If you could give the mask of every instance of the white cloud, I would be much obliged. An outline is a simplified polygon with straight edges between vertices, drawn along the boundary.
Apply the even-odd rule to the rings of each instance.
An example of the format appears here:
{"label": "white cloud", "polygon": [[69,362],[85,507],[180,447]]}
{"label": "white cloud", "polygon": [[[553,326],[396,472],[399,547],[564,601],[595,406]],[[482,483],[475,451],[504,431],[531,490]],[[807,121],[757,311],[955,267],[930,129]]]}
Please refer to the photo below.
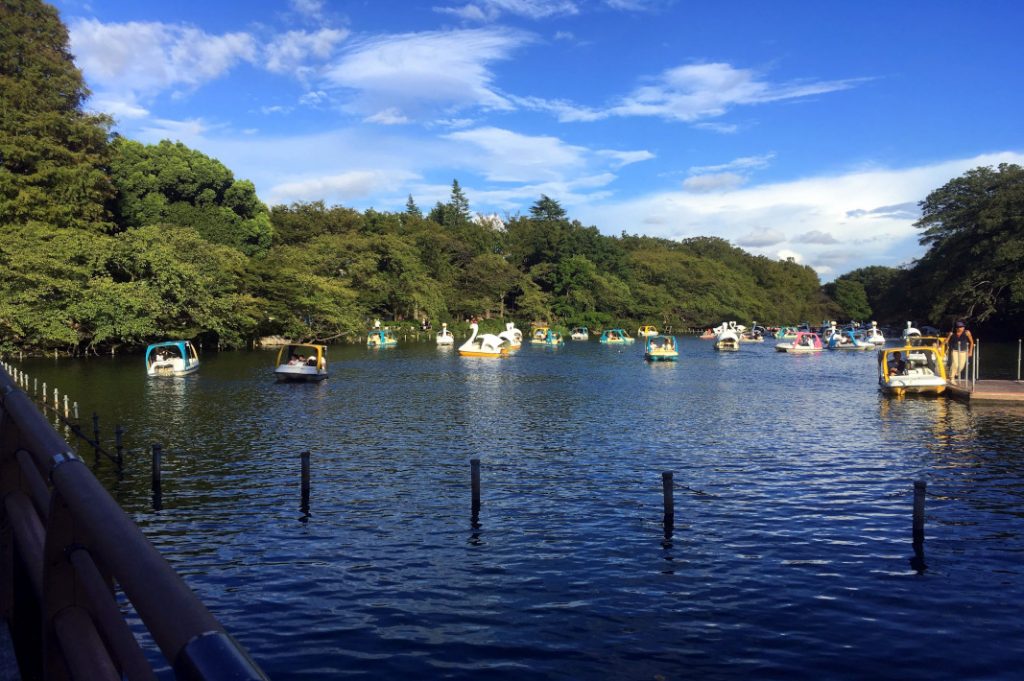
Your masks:
{"label": "white cloud", "polygon": [[273,73],[295,73],[305,75],[304,68],[308,59],[312,58],[322,61],[330,57],[337,46],[348,37],[349,31],[337,29],[322,29],[313,33],[302,31],[290,31],[277,36],[265,47],[266,61],[266,68]]}
{"label": "white cloud", "polygon": [[654,159],[656,155],[646,150],[628,151],[608,150],[600,150],[596,152],[599,156],[608,158],[612,160],[616,168],[619,168],[639,162]]}
{"label": "white cloud", "polygon": [[513,51],[531,39],[525,34],[508,30],[475,29],[441,32],[429,32],[389,36],[368,40],[355,45],[333,66],[325,71],[327,82],[336,87],[354,90],[360,94],[352,105],[366,113],[391,108],[399,109],[405,114],[424,105],[451,107],[479,106],[492,109],[510,109],[513,105],[492,85],[493,75],[486,66],[491,62],[508,59]]}
{"label": "white cloud", "polygon": [[518,16],[536,20],[557,16],[574,15],[579,12],[575,2],[571,0],[479,0],[460,6],[446,6],[433,8],[435,12],[453,15],[461,19],[469,21],[494,21],[506,14]]}
{"label": "white cloud", "polygon": [[151,95],[179,86],[196,87],[222,76],[239,62],[256,60],[257,45],[252,36],[246,33],[231,33],[212,35],[189,26],[154,23],[133,22],[118,24],[104,24],[91,18],[72,22],[70,29],[71,48],[76,57],[76,63],[87,74],[90,84],[98,90],[107,93],[120,93],[124,96]]}
{"label": "white cloud", "polygon": [[741,186],[746,180],[745,176],[735,173],[711,173],[713,174],[698,175],[690,177],[683,181],[683,188],[688,191],[700,193],[707,192],[717,192],[731,190]]}
{"label": "white cloud", "polygon": [[397,125],[409,123],[409,119],[403,115],[395,108],[390,108],[378,112],[364,119],[365,122],[374,123],[384,125]]}
{"label": "white cloud", "polygon": [[744,169],[758,169],[768,166],[771,160],[775,157],[775,153],[763,154],[765,155],[741,157],[722,164],[705,166],[696,166],[689,169],[690,173],[696,174],[713,173],[731,170]]}
{"label": "white cloud", "polygon": [[[1024,152],[1002,152],[908,168],[860,168],[841,174],[735,188],[706,193],[683,191],[655,193],[621,202],[610,201],[580,204],[576,217],[586,224],[598,225],[606,233],[617,234],[624,229],[672,239],[711,234],[739,243],[747,240],[751,252],[772,257],[796,256],[822,273],[840,273],[869,264],[900,265],[921,254],[924,249],[917,245],[918,230],[913,226],[914,216],[904,208],[923,199],[931,192],[970,169],[1002,163],[1024,163]],[[760,233],[788,235],[784,248],[778,248],[779,242],[757,246],[752,245],[754,225]]]}
{"label": "white cloud", "polygon": [[319,18],[322,13],[324,3],[323,0],[290,0],[290,4],[294,10],[300,14],[313,18]]}
{"label": "white cloud", "polygon": [[560,179],[567,172],[584,167],[587,150],[583,147],[569,145],[553,136],[528,136],[499,128],[486,127],[446,134],[445,138],[472,145],[483,151],[484,155],[472,154],[473,159],[467,162],[475,165],[489,180],[505,182],[533,182],[543,179]]}
{"label": "white cloud", "polygon": [[778,244],[786,241],[787,238],[784,232],[774,229],[765,230],[759,229],[750,232],[744,236],[736,239],[735,243],[740,246],[746,248],[761,248]]}
{"label": "white cloud", "polygon": [[347,201],[364,198],[380,193],[393,193],[406,183],[418,177],[414,174],[405,172],[390,172],[375,170],[354,170],[334,175],[317,177],[284,183],[272,187],[270,191],[270,201],[275,204],[324,199],[329,196],[333,201]]}

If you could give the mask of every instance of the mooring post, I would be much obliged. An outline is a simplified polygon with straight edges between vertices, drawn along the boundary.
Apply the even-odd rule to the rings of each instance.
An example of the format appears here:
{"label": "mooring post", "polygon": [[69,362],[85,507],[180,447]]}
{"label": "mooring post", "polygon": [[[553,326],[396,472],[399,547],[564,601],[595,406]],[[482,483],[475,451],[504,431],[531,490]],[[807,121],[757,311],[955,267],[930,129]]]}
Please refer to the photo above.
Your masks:
{"label": "mooring post", "polygon": [[152,489],[154,496],[154,505],[158,505],[158,500],[162,493],[162,481],[161,477],[162,455],[162,445],[155,442],[152,446]]}
{"label": "mooring post", "polygon": [[92,416],[94,441],[93,442],[95,455],[98,459],[100,451],[99,428],[99,419],[98,414],[94,411]]}
{"label": "mooring post", "polygon": [[304,515],[308,515],[310,506],[310,465],[311,451],[304,451],[300,453],[301,465],[301,510]]}
{"label": "mooring post", "polygon": [[481,506],[480,495],[480,459],[475,458],[470,460],[471,466],[472,509],[474,517],[479,511]]}
{"label": "mooring post", "polygon": [[58,389],[54,387],[53,398],[53,405],[55,411],[58,407],[59,402],[58,397]]}
{"label": "mooring post", "polygon": [[[38,379],[36,378],[34,379],[33,380],[33,395],[36,396],[38,395],[38,390],[39,386]],[[1019,368],[1018,370],[1018,379],[1019,377]]]}
{"label": "mooring post", "polygon": [[924,511],[926,488],[926,481],[919,480],[914,482],[913,519],[913,530],[912,535],[914,544],[922,543],[924,539]]}
{"label": "mooring post", "polygon": [[1017,377],[1017,381],[1020,382],[1021,380],[1021,371],[1022,349],[1022,339],[1018,339],[1018,360]]}
{"label": "mooring post", "polygon": [[73,411],[75,423],[78,424],[79,420],[79,413],[77,401],[73,403]]}
{"label": "mooring post", "polygon": [[662,474],[664,512],[664,523],[667,529],[674,525],[674,497],[673,472],[665,470]]}
{"label": "mooring post", "polygon": [[117,423],[115,430],[115,441],[117,464],[119,472],[123,469],[123,435],[124,431],[121,425]]}
{"label": "mooring post", "polygon": [[65,418],[69,418],[69,397],[65,393],[63,402],[64,408],[64,414]]}

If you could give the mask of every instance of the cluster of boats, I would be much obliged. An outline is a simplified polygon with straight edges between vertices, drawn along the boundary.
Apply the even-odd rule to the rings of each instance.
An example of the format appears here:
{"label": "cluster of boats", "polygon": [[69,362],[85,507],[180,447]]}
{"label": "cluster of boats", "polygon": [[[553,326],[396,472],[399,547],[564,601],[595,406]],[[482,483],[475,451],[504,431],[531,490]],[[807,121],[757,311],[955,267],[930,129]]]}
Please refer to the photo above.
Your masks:
{"label": "cluster of boats", "polygon": [[[902,346],[885,348],[886,340],[875,322],[863,329],[847,327],[841,329],[832,321],[813,331],[805,324],[800,327],[783,327],[773,332],[753,322],[751,329],[732,320],[704,333],[700,338],[713,340],[715,349],[725,351],[738,350],[741,343],[763,343],[766,336],[778,339],[774,349],[780,352],[798,354],[822,352],[826,349],[863,351],[878,348],[878,380],[882,391],[896,395],[913,394],[941,394],[947,386],[945,341],[937,336],[924,334],[909,321],[901,334]],[[318,382],[328,378],[327,345],[294,343],[280,347],[273,372],[278,381]],[[197,351],[187,339],[150,344],[144,356],[149,376],[183,376],[197,371],[200,363]],[[457,348],[459,355],[470,357],[507,357],[524,343],[524,334],[510,321],[500,334],[479,333],[479,324],[474,321],[470,326],[471,336]],[[641,326],[636,335],[645,340],[644,358],[649,361],[676,361],[679,356],[678,343],[675,336],[660,333],[654,326]],[[535,326],[527,340],[532,345],[561,346],[565,341],[559,332],[547,326]],[[375,327],[367,334],[367,347],[382,348],[397,346],[398,341],[392,329]],[[627,345],[637,341],[624,328],[605,329],[600,336],[600,344]],[[456,339],[446,323],[436,335],[437,346],[455,346]],[[570,340],[587,341],[591,337],[588,327],[581,326],[571,329]]]}

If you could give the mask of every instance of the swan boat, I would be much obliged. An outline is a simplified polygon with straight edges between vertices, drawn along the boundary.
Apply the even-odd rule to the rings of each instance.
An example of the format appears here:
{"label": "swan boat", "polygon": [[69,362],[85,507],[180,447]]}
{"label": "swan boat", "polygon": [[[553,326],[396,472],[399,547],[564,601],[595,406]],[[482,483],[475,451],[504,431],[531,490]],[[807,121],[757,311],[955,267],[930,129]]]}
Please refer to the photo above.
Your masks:
{"label": "swan boat", "polygon": [[324,345],[310,344],[291,344],[281,347],[277,355],[274,373],[277,382],[317,382],[327,378],[328,374],[326,354],[328,348]]}
{"label": "swan boat", "polygon": [[442,323],[442,329],[436,333],[436,344],[439,346],[453,346],[455,339],[453,333],[448,328],[447,323]]}
{"label": "swan boat", "polygon": [[637,335],[638,337],[645,338],[658,335],[658,331],[657,328],[651,325],[645,325],[638,328]]}
{"label": "swan boat", "polygon": [[646,338],[644,358],[648,361],[677,361],[679,355],[676,338],[670,335],[662,335],[649,336]]}
{"label": "swan boat", "polygon": [[920,336],[922,335],[920,330],[914,327],[912,321],[907,321],[906,327],[902,333],[902,338],[905,344],[908,343],[911,338]]}
{"label": "swan boat", "polygon": [[713,340],[716,334],[712,328],[708,328],[698,337],[702,340]]}
{"label": "swan boat", "polygon": [[375,329],[368,332],[367,341],[367,346],[375,348],[393,347],[398,345],[398,341],[391,329]]}
{"label": "swan boat", "polygon": [[735,351],[739,349],[740,335],[747,329],[743,326],[738,324],[734,321],[728,321],[715,328],[714,349],[722,351]]}
{"label": "swan boat", "polygon": [[773,337],[777,340],[791,340],[796,338],[797,332],[796,327],[788,326],[779,328],[775,333]]}
{"label": "swan boat", "polygon": [[865,339],[874,345],[879,346],[884,346],[886,341],[882,332],[878,327],[877,322],[871,321],[871,327],[865,331]]}
{"label": "swan boat", "polygon": [[764,342],[764,338],[766,331],[763,326],[758,325],[756,321],[752,323],[751,330],[745,330],[740,333],[739,339],[741,343],[760,343]]}
{"label": "swan boat", "polygon": [[189,340],[173,340],[148,345],[145,355],[147,375],[152,376],[182,376],[198,370],[200,363],[197,352]]}
{"label": "swan boat", "polygon": [[507,341],[497,335],[491,334],[478,334],[479,326],[475,321],[470,326],[472,332],[470,338],[458,348],[459,355],[473,357],[507,357],[510,353]]}
{"label": "swan boat", "polygon": [[565,343],[561,334],[548,327],[534,327],[531,333],[531,343],[537,345],[557,346]]}
{"label": "swan boat", "polygon": [[522,332],[516,327],[514,322],[508,322],[506,325],[506,330],[498,334],[498,337],[504,339],[512,350],[521,347],[523,338]]}
{"label": "swan boat", "polygon": [[[939,395],[945,391],[947,383],[945,356],[940,346],[921,346],[915,347],[907,346],[902,348],[883,349],[878,351],[878,379],[880,388],[883,392],[897,396],[908,394]],[[902,370],[898,362],[905,356]]]}
{"label": "swan boat", "polygon": [[589,340],[589,329],[585,326],[577,326],[572,329],[570,333],[570,339],[576,341],[585,341]]}
{"label": "swan boat", "polygon": [[823,345],[818,334],[811,332],[799,331],[791,343],[777,343],[775,346],[776,351],[797,354],[805,354],[823,351]]}
{"label": "swan boat", "polygon": [[829,338],[827,346],[829,350],[851,350],[862,351],[874,349],[874,344],[868,341],[858,332],[847,330],[834,332]]}
{"label": "swan boat", "polygon": [[606,329],[602,334],[599,340],[600,343],[607,344],[630,344],[635,342],[635,339],[631,337],[621,328],[614,328],[612,329]]}

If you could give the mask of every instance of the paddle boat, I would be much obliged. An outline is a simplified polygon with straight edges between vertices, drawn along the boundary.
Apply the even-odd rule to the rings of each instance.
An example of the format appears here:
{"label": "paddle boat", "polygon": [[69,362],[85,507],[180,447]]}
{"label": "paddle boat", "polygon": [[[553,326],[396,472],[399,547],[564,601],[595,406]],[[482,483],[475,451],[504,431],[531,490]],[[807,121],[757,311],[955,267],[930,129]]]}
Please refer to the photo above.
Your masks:
{"label": "paddle boat", "polygon": [[635,339],[631,337],[621,328],[614,328],[612,329],[606,329],[602,334],[599,340],[600,343],[609,344],[630,344],[635,342]]}
{"label": "paddle boat", "polygon": [[740,336],[747,328],[733,321],[729,321],[722,324],[714,329],[715,333],[714,348],[721,351],[737,351],[739,348]]}
{"label": "paddle boat", "polygon": [[752,323],[751,330],[745,330],[740,333],[739,337],[740,343],[749,343],[753,342],[757,343],[764,342],[765,330],[763,326],[759,326],[756,321]]}
{"label": "paddle boat", "polygon": [[776,351],[797,354],[802,354],[820,352],[824,349],[820,338],[817,333],[804,331],[799,331],[791,343],[777,343],[775,346]]}
{"label": "paddle boat", "polygon": [[881,349],[878,353],[878,378],[880,389],[885,393],[900,396],[907,394],[940,395],[946,390],[947,382],[944,353],[940,347],[930,346],[906,346],[902,348]]}
{"label": "paddle boat", "polygon": [[912,321],[907,321],[907,324],[902,333],[902,338],[905,344],[909,342],[909,339],[918,336],[922,335],[920,330],[914,327]]}
{"label": "paddle boat", "polygon": [[382,329],[376,328],[368,332],[367,343],[367,347],[379,348],[392,347],[397,346],[398,341],[391,329],[387,328]]}
{"label": "paddle boat", "polygon": [[506,330],[498,334],[498,336],[506,341],[511,349],[521,348],[523,336],[522,332],[516,327],[514,322],[508,322],[506,325]]}
{"label": "paddle boat", "polygon": [[834,332],[830,337],[827,346],[829,350],[853,350],[862,351],[874,349],[874,344],[868,341],[858,332],[847,330]]}
{"label": "paddle boat", "polygon": [[645,338],[658,335],[658,330],[653,326],[649,325],[645,325],[638,328],[637,337]]}
{"label": "paddle boat", "polygon": [[795,339],[797,335],[797,331],[796,327],[789,326],[785,326],[778,329],[774,334],[774,338],[778,340],[790,340]]}
{"label": "paddle boat", "polygon": [[561,334],[548,327],[534,327],[531,333],[531,343],[537,345],[557,346],[565,343]]}
{"label": "paddle boat", "polygon": [[507,357],[510,353],[510,349],[506,340],[494,334],[478,334],[479,324],[473,321],[470,326],[472,332],[470,338],[458,348],[459,355],[473,357]]}
{"label": "paddle boat", "polygon": [[570,333],[570,339],[576,341],[585,341],[589,340],[589,329],[585,326],[577,326],[572,329]]}
{"label": "paddle boat", "polygon": [[649,336],[646,338],[644,358],[648,361],[677,361],[679,355],[677,347],[677,342],[675,337],[670,335],[660,335]]}
{"label": "paddle boat", "polygon": [[865,331],[865,339],[874,345],[879,346],[884,346],[886,341],[882,332],[878,327],[877,322],[871,321],[871,327]]}
{"label": "paddle boat", "polygon": [[699,339],[704,340],[712,340],[717,336],[712,328],[707,328],[704,333],[699,336]]}
{"label": "paddle boat", "polygon": [[326,379],[328,375],[326,352],[328,346],[313,344],[291,344],[281,347],[277,355],[274,373],[277,382],[316,382]]}
{"label": "paddle boat", "polygon": [[145,355],[147,375],[152,376],[182,376],[198,370],[200,363],[198,354],[191,342],[187,340],[173,340],[148,345]]}
{"label": "paddle boat", "polygon": [[454,335],[448,328],[447,323],[442,323],[442,329],[436,333],[436,344],[439,346],[453,346],[455,340]]}

